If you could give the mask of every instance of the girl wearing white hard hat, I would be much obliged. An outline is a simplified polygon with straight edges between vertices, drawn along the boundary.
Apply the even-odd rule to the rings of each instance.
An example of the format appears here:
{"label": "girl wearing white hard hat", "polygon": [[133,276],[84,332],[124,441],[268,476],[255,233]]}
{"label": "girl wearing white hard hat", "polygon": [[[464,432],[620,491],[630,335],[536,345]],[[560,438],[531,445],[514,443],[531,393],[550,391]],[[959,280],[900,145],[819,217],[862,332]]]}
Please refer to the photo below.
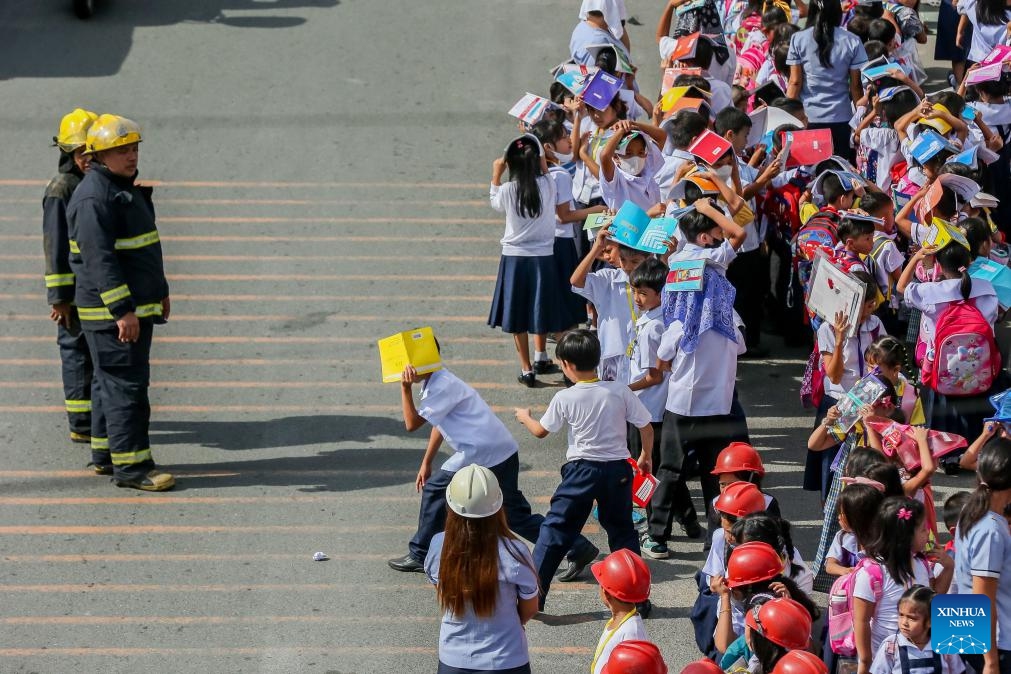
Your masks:
{"label": "girl wearing white hard hat", "polygon": [[503,496],[495,475],[487,468],[472,464],[455,473],[446,493],[448,507],[445,531],[434,536],[425,563],[425,572],[436,587],[438,600],[444,612],[439,639],[439,674],[465,674],[490,672],[524,674],[530,673],[528,648],[523,626],[537,612],[539,591],[536,571],[528,549],[509,529],[502,508]]}

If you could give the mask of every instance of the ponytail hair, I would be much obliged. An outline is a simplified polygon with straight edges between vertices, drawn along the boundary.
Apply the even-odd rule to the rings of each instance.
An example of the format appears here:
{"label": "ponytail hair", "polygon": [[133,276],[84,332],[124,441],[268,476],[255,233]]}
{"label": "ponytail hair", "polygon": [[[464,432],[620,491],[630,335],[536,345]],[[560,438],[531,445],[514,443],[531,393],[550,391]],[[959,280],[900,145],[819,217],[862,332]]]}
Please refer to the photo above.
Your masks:
{"label": "ponytail hair", "polygon": [[957,521],[961,537],[965,538],[970,530],[983,518],[990,509],[990,499],[993,492],[1011,489],[1011,440],[1003,437],[995,437],[984,444],[978,456],[977,467],[978,484],[963,507]]}
{"label": "ponytail hair", "polygon": [[935,257],[937,262],[945,273],[946,278],[961,278],[960,291],[963,299],[968,300],[971,294],[972,286],[972,281],[968,273],[968,268],[971,263],[971,252],[960,244],[953,241],[940,250]]}
{"label": "ponytail hair", "polygon": [[542,209],[540,190],[537,179],[541,176],[540,155],[541,151],[533,139],[521,136],[508,145],[505,157],[509,171],[510,179],[517,184],[516,199],[516,207],[520,216],[528,218],[536,218],[540,216]]}
{"label": "ponytail hair", "polygon": [[828,68],[832,66],[830,58],[831,52],[834,45],[834,35],[835,29],[840,27],[842,22],[842,10],[840,0],[814,0],[810,5],[806,24],[806,28],[813,28],[814,37],[818,48],[819,61],[823,67]]}

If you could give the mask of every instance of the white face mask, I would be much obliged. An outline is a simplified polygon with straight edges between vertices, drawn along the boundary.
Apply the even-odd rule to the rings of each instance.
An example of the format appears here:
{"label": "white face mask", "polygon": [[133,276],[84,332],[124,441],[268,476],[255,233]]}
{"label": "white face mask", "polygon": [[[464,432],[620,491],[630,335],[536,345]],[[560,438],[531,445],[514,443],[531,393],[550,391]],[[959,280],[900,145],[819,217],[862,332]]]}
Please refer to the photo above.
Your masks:
{"label": "white face mask", "polygon": [[556,159],[559,163],[564,164],[570,163],[573,159],[574,153],[562,153],[556,150],[555,149],[554,154]]}
{"label": "white face mask", "polygon": [[711,172],[725,182],[728,183],[731,181],[732,177],[733,168],[730,164],[722,167],[714,169]]}
{"label": "white face mask", "polygon": [[626,173],[637,177],[645,167],[645,158],[638,156],[631,156],[629,157],[621,157],[617,158],[617,162],[620,169]]}

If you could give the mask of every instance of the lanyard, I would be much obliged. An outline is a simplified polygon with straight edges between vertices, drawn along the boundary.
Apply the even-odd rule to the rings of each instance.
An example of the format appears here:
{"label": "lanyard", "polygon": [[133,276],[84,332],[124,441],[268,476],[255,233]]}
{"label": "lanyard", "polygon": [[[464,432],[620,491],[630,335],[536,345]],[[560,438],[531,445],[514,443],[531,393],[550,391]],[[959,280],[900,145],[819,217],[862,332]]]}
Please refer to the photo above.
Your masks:
{"label": "lanyard", "polygon": [[579,384],[589,384],[596,383],[600,381],[599,377],[594,377],[594,378],[583,380],[578,380],[574,383]]}
{"label": "lanyard", "polygon": [[626,286],[625,290],[633,325],[633,335],[629,342],[626,352],[626,356],[630,358],[633,352],[637,340],[638,332],[638,328],[637,324],[638,316],[635,311],[630,284],[626,282]]}
{"label": "lanyard", "polygon": [[637,614],[637,610],[635,609],[626,614],[614,629],[609,632],[607,636],[598,646],[592,661],[590,670],[591,674],[595,671],[597,662],[606,646],[614,635],[624,623]]}

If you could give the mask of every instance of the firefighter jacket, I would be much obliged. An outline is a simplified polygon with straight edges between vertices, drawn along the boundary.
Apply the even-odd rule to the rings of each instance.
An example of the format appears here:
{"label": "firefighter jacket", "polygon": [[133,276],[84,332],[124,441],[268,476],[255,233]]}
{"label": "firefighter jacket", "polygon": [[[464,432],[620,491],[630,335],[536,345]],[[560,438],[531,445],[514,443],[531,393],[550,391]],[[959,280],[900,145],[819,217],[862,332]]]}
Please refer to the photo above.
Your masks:
{"label": "firefighter jacket", "polygon": [[68,304],[73,303],[75,295],[75,278],[69,264],[69,241],[68,226],[66,214],[68,202],[84,175],[77,167],[71,154],[61,151],[58,175],[52,179],[46,188],[43,200],[43,245],[45,260],[45,283],[47,290],[47,303],[51,305],[64,303]]}
{"label": "firefighter jacket", "polygon": [[100,164],[92,162],[92,167],[74,193],[66,210],[70,231],[70,266],[76,277],[76,303],[83,328],[97,330],[111,327],[115,320],[132,311],[140,318],[151,318],[161,323],[162,300],[169,296],[169,288],[164,272],[162,252],[150,190],[136,186],[133,179],[117,176]]}

